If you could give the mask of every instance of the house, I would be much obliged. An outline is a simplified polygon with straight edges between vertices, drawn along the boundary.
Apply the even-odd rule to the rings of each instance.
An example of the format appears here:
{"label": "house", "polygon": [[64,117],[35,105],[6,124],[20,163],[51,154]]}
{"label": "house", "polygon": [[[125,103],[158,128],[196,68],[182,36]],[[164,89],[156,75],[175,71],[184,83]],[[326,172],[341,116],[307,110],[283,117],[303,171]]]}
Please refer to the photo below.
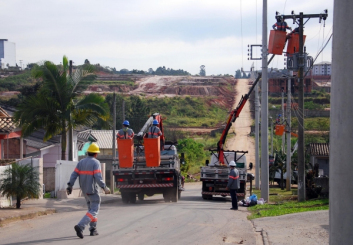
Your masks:
{"label": "house", "polygon": [[331,80],[323,81],[315,81],[314,79],[313,84],[313,90],[323,91],[327,93],[330,93],[331,91]]}
{"label": "house", "polygon": [[[288,77],[286,76],[290,75],[285,71],[275,70],[274,71],[270,71],[268,74],[268,89],[269,95],[277,95],[281,94],[283,88],[284,93],[287,93]],[[310,77],[306,77],[304,80],[304,93],[311,93],[312,89],[312,82]],[[295,95],[298,91],[298,79],[296,78],[292,78],[291,81],[291,93]]]}
{"label": "house", "polygon": [[[21,137],[21,129],[17,127],[12,117],[7,111],[0,107],[0,159],[10,159],[19,158],[23,152],[23,147],[20,147],[23,145],[23,141]],[[13,139],[17,139],[18,143],[19,144],[10,144],[10,140],[12,140]]]}
{"label": "house", "polygon": [[329,144],[327,143],[310,143],[308,147],[308,152],[310,156],[310,161],[313,167],[316,164],[318,164],[319,170],[319,175],[329,176]]}

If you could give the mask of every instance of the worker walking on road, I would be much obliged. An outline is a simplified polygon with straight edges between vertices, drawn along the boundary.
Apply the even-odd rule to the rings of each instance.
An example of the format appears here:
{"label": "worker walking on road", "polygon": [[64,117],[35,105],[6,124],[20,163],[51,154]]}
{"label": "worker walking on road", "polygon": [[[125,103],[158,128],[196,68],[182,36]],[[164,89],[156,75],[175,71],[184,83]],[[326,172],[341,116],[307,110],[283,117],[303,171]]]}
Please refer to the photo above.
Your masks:
{"label": "worker walking on road", "polygon": [[129,121],[127,120],[126,119],[123,123],[123,128],[118,131],[117,136],[118,139],[132,139],[134,137],[134,133],[132,129],[130,128],[129,127]]}
{"label": "worker walking on road", "polygon": [[227,190],[231,190],[230,191],[232,202],[232,208],[229,209],[233,210],[238,210],[238,206],[237,195],[236,190],[239,189],[239,173],[237,169],[234,167],[236,167],[236,163],[233,161],[232,160],[229,164],[230,168],[229,178],[228,180],[228,184],[226,188]]}
{"label": "worker walking on road", "polygon": [[162,133],[159,127],[158,126],[159,123],[158,120],[154,119],[153,122],[153,126],[149,128],[148,134],[148,138],[157,138],[162,135]]}
{"label": "worker walking on road", "polygon": [[79,182],[82,193],[86,200],[88,208],[88,212],[74,228],[76,232],[78,237],[83,238],[83,231],[88,224],[90,225],[90,235],[93,236],[99,235],[96,228],[97,224],[97,217],[99,210],[101,200],[99,195],[98,186],[104,189],[105,194],[110,194],[110,190],[103,181],[101,171],[101,166],[99,160],[95,159],[100,152],[97,143],[92,143],[89,147],[87,151],[89,156],[79,161],[73,173],[71,175],[69,183],[68,181],[67,193],[69,196],[72,192],[72,188],[78,176],[79,178]]}

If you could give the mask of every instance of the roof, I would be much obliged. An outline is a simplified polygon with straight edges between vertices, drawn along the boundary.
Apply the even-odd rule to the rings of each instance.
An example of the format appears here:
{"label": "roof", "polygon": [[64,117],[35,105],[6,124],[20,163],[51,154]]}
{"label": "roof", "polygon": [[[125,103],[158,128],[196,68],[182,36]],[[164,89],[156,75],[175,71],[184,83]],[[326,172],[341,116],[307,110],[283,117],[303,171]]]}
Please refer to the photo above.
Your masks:
{"label": "roof", "polygon": [[320,65],[327,64],[331,65],[331,62],[327,61],[325,61],[318,63],[314,64],[314,67],[316,65]]}
{"label": "roof", "polygon": [[12,117],[1,117],[0,115],[0,133],[9,133],[14,131],[17,127]]}
{"label": "roof", "polygon": [[315,84],[319,87],[331,87],[331,82],[326,82],[314,81]]}
{"label": "roof", "polygon": [[45,132],[42,128],[42,130],[39,130],[33,133],[29,136],[24,138],[26,141],[26,145],[37,149],[41,149],[46,148],[50,146],[53,146],[60,143],[60,136],[55,136],[48,140],[44,142],[43,140],[44,138]]}
{"label": "roof", "polygon": [[309,154],[313,156],[329,156],[329,144],[327,143],[310,143],[309,146]]}
{"label": "roof", "polygon": [[113,130],[91,130],[91,134],[97,139],[97,142],[96,142],[101,149],[112,149],[113,139]]}

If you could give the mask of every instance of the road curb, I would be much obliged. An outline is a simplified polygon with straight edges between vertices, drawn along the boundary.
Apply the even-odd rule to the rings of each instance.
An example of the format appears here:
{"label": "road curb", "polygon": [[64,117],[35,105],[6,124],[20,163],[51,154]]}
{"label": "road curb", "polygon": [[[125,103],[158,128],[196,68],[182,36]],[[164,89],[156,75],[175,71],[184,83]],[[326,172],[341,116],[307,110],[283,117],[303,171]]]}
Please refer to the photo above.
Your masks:
{"label": "road curb", "polygon": [[21,220],[33,219],[33,218],[37,217],[51,214],[56,213],[56,209],[47,209],[45,210],[44,210],[32,212],[29,213],[16,216],[13,216],[0,218],[0,227],[1,227],[7,224]]}

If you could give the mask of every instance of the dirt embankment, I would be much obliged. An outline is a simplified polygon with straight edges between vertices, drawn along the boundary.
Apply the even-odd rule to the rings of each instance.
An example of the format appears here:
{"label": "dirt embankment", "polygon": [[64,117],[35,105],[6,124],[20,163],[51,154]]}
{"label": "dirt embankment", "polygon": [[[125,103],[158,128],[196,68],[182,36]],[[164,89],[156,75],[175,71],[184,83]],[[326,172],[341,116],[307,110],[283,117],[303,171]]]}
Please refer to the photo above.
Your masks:
{"label": "dirt embankment", "polygon": [[[206,96],[211,98],[207,103],[218,105],[222,107],[231,108],[234,103],[234,100],[236,93],[233,88],[237,81],[232,77],[210,77],[188,76],[167,76],[127,75],[106,75],[98,74],[97,80],[102,82],[99,84],[90,85],[85,93],[92,93],[92,92],[105,94],[115,92],[130,95],[143,95],[147,97],[156,97],[191,96]],[[111,84],[103,84],[107,81]],[[126,82],[132,82],[130,84]]]}

